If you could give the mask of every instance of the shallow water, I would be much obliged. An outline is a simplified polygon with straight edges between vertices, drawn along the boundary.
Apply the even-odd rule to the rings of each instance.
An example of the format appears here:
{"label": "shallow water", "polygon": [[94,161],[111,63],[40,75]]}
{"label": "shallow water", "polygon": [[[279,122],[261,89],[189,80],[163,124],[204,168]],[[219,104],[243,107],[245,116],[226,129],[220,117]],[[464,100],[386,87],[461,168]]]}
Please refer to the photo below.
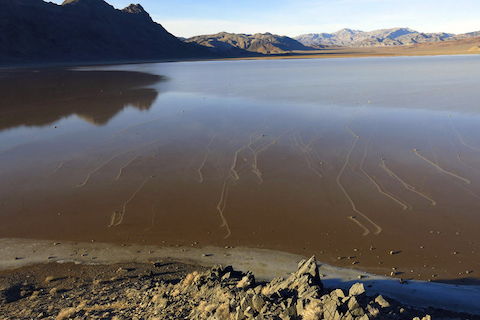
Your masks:
{"label": "shallow water", "polygon": [[1,72],[0,147],[0,237],[18,237],[135,243],[181,246],[179,250],[205,245],[263,247],[316,256],[327,263],[406,278],[476,282],[480,277],[478,250],[480,217],[480,118],[480,58],[468,56],[439,57],[187,62],[117,66],[68,70],[39,70],[24,72]]}

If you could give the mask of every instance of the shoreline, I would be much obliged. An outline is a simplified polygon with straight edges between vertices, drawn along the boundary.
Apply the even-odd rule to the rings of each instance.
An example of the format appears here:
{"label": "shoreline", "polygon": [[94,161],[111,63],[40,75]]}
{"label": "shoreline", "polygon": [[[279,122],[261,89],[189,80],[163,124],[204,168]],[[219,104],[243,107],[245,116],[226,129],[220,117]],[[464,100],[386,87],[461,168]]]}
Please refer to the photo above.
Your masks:
{"label": "shoreline", "polygon": [[[278,251],[240,247],[228,247],[224,248],[214,247],[165,247],[136,245],[120,246],[96,242],[89,243],[57,242],[46,240],[8,239],[2,238],[0,242],[0,254],[3,258],[0,262],[0,271],[16,269],[21,267],[39,264],[72,262],[76,264],[107,265],[118,263],[152,263],[158,260],[169,259],[185,263],[208,267],[215,265],[231,265],[235,270],[252,271],[256,278],[262,281],[268,281],[279,277],[286,278],[297,270],[297,265],[299,261],[308,257]],[[326,288],[339,288],[347,290],[356,282],[363,283],[369,296],[380,294],[410,306],[424,308],[432,307],[457,312],[466,312],[472,314],[480,315],[477,304],[480,299],[480,286],[474,285],[468,286],[437,283],[413,280],[401,281],[397,278],[373,275],[365,272],[334,267],[319,261],[317,263],[322,282]]]}
{"label": "shoreline", "polygon": [[318,59],[341,58],[364,58],[387,57],[402,57],[433,56],[480,55],[480,50],[474,51],[470,49],[477,44],[480,45],[480,40],[476,42],[472,40],[466,44],[456,45],[449,45],[449,43],[429,43],[395,47],[333,47],[322,49],[314,49],[306,51],[294,51],[283,54],[268,54],[262,55],[256,54],[234,57],[209,57],[187,58],[170,58],[142,60],[102,61],[40,62],[22,62],[10,64],[0,65],[0,70],[39,68],[64,68],[87,67],[109,66],[131,64],[142,64],[174,62],[215,61],[246,60],[267,60],[290,59]]}

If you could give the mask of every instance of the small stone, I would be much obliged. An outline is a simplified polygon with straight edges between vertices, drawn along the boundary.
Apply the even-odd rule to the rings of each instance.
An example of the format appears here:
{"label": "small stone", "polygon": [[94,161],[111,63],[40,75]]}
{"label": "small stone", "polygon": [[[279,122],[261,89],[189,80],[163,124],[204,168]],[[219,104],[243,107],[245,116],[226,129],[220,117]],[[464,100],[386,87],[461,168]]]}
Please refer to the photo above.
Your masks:
{"label": "small stone", "polygon": [[365,293],[365,289],[363,283],[356,283],[350,288],[349,293],[349,295],[352,296],[356,296],[361,295]]}
{"label": "small stone", "polygon": [[386,300],[385,299],[382,295],[378,295],[375,299],[375,302],[379,304],[382,308],[386,308],[390,307],[390,303]]}

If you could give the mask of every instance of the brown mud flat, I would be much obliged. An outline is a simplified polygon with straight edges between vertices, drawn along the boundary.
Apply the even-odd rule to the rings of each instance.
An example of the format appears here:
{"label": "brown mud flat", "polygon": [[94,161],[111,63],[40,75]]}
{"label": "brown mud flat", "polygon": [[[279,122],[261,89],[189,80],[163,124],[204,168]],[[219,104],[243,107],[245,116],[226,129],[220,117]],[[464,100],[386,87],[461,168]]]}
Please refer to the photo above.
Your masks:
{"label": "brown mud flat", "polygon": [[[322,83],[329,91],[316,109],[298,105],[290,112],[284,105],[264,106],[257,101],[247,111],[243,100],[216,100],[211,96],[182,101],[183,96],[161,91],[162,77],[136,73],[80,71],[82,81],[68,81],[70,71],[51,82],[32,75],[30,85],[38,94],[29,100],[29,90],[3,95],[19,102],[3,109],[1,128],[8,144],[0,150],[0,208],[2,216],[0,237],[7,238],[43,239],[166,246],[183,249],[201,246],[233,247],[242,246],[279,250],[308,256],[316,255],[319,260],[336,266],[403,278],[471,284],[478,284],[480,271],[478,246],[479,152],[475,123],[439,112],[434,114],[409,113],[409,118],[372,120],[376,105],[387,104],[395,98],[366,90],[355,96],[352,105],[337,112],[336,101],[346,95],[341,85]],[[130,122],[119,115],[132,110],[153,115]],[[12,142],[8,132],[19,128],[18,141]],[[408,108],[410,98],[425,99],[422,95],[400,97]],[[96,102],[107,107],[104,114],[90,106]],[[355,80],[348,84],[352,91],[361,84]],[[102,82],[93,82],[101,76]]]}

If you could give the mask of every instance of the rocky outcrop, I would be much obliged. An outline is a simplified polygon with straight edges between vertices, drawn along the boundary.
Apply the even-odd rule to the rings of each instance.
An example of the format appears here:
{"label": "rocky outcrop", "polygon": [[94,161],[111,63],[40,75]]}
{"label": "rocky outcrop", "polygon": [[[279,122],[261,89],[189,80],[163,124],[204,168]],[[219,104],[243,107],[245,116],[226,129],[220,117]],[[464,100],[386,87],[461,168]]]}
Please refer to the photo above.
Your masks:
{"label": "rocky outcrop", "polygon": [[251,35],[222,32],[221,33],[210,35],[203,35],[190,38],[183,40],[188,43],[193,43],[207,48],[213,52],[233,55],[258,53],[259,54],[283,54],[288,53],[294,50],[307,50],[311,49],[291,38],[267,33],[261,34],[259,33]]}
{"label": "rocky outcrop", "polygon": [[172,58],[204,57],[210,54],[207,50],[184,43],[169,33],[159,24],[154,22],[149,15],[140,5],[132,5],[122,10],[118,10],[102,0],[65,0],[61,6],[41,0],[0,0],[0,65],[35,63],[68,63],[114,61],[153,60]]}
{"label": "rocky outcrop", "polygon": [[131,263],[118,265],[103,265],[89,266],[70,263],[40,265],[0,273],[0,318],[8,320],[19,319],[149,319],[268,320],[308,320],[327,319],[336,320],[399,319],[403,320],[458,319],[475,319],[475,316],[429,308],[428,312],[432,317],[426,315],[426,310],[403,306],[392,300],[375,293],[367,292],[363,283],[356,283],[347,290],[324,288],[318,272],[316,259],[312,257],[299,263],[298,270],[285,279],[279,278],[267,283],[258,283],[252,273],[235,271],[232,267],[216,266],[210,269],[187,265],[168,260],[142,264]]}
{"label": "rocky outcrop", "polygon": [[255,282],[254,276],[250,273],[242,273],[236,272],[230,267],[215,266],[211,271],[201,274],[195,272],[187,276],[184,281],[174,286],[170,285],[157,287],[150,304],[153,313],[162,319],[170,319],[176,313],[176,317],[185,317],[189,319],[218,319],[251,320],[264,319],[301,320],[330,319],[367,320],[373,318],[385,318],[400,319],[402,312],[398,306],[394,306],[380,295],[368,298],[363,283],[355,283],[347,293],[340,289],[328,291],[323,288],[318,271],[316,260],[312,257],[299,263],[298,270],[286,279],[279,278],[265,284]]}

